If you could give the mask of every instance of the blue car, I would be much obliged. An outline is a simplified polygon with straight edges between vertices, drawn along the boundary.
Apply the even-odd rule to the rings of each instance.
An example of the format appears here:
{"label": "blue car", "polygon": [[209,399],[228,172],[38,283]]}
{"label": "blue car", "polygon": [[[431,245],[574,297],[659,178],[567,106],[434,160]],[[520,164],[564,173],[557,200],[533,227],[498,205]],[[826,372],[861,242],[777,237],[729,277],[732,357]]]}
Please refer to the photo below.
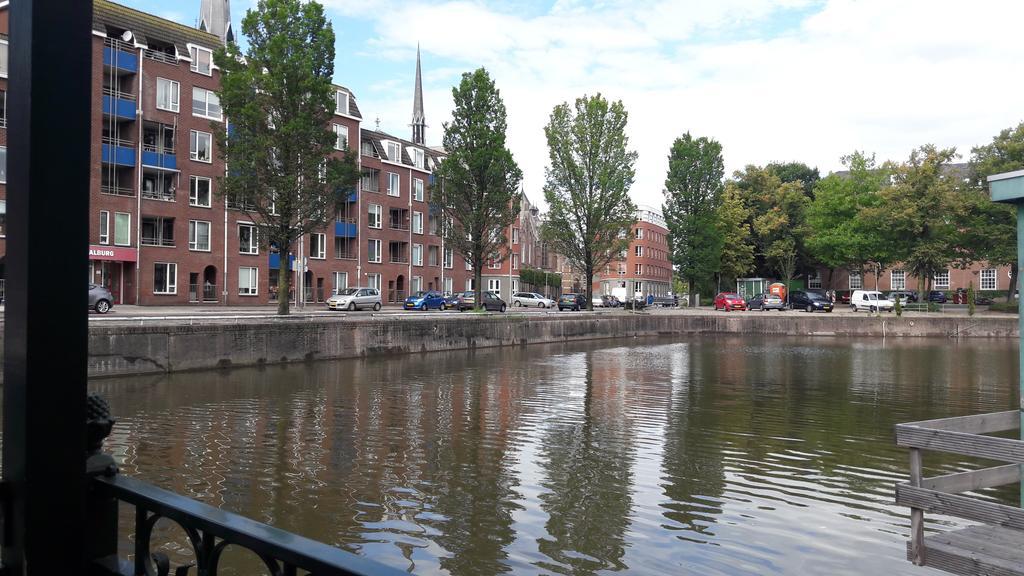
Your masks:
{"label": "blue car", "polygon": [[404,305],[404,309],[411,310],[420,310],[437,309],[443,311],[447,309],[447,305],[445,297],[441,293],[434,291],[419,291],[405,300]]}

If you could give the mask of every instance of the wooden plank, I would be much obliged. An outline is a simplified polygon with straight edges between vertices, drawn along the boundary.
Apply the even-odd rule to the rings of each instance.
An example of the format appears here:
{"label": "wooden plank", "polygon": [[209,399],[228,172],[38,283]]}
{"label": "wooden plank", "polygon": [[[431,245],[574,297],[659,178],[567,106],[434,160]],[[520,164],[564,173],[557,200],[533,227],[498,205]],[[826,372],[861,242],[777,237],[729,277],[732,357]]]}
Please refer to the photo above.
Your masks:
{"label": "wooden plank", "polygon": [[986,434],[1020,428],[1020,412],[1016,410],[1009,411],[947,418],[929,420],[906,423],[896,425],[897,430],[904,427],[935,429],[974,434]]}
{"label": "wooden plank", "polygon": [[1024,509],[985,501],[975,498],[954,494],[949,494],[920,487],[914,487],[907,484],[898,484],[896,488],[896,500],[897,504],[913,508],[918,508],[927,513],[935,513],[949,515],[1003,527],[1024,530]]}
{"label": "wooden plank", "polygon": [[[1024,543],[1024,532],[993,526],[977,526],[926,537],[925,544],[929,551],[927,566],[957,574],[971,575],[1024,576],[1024,552],[1021,547]],[[907,556],[911,560],[911,546],[908,541]]]}
{"label": "wooden plank", "polygon": [[1009,464],[1009,465],[994,467],[922,479],[920,486],[929,489],[949,493],[956,493],[972,491],[1015,483],[1020,481],[1021,475],[1020,464]]}
{"label": "wooden plank", "polygon": [[[913,563],[920,566],[925,564],[926,560],[924,541],[924,514],[922,509],[918,508],[911,508],[911,534],[910,549]],[[920,487],[922,478],[922,456],[920,450],[916,448],[911,448],[909,452],[910,460],[910,485],[916,487]]]}
{"label": "wooden plank", "polygon": [[908,427],[897,429],[897,442],[899,446],[946,452],[1006,462],[1024,463],[1024,441],[958,432],[922,428]]}
{"label": "wooden plank", "polygon": [[[926,540],[926,545],[929,553],[927,566],[933,568],[954,574],[965,576],[1024,576],[1024,566],[1011,564],[1003,560],[972,556],[969,551],[939,543],[933,543]],[[911,559],[910,547],[908,542],[907,559]]]}

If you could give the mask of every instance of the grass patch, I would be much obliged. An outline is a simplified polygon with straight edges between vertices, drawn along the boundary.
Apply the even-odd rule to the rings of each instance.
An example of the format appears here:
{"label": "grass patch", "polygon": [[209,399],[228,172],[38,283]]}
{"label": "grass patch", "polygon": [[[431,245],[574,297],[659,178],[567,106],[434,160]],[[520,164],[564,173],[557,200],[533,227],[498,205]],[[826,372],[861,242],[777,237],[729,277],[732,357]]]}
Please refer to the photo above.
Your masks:
{"label": "grass patch", "polygon": [[1016,302],[1012,302],[1008,303],[1004,301],[1005,302],[995,302],[989,306],[988,310],[994,312],[1013,313],[1018,313],[1018,305]]}

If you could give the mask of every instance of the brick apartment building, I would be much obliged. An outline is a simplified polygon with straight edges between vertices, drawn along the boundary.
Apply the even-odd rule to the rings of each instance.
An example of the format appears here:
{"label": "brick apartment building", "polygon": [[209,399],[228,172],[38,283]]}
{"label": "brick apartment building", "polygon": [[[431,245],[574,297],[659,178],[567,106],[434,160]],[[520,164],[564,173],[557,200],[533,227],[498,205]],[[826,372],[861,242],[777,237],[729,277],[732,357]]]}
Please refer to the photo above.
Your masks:
{"label": "brick apartment building", "polygon": [[672,290],[672,266],[669,259],[668,234],[667,225],[659,210],[649,207],[639,207],[637,213],[637,221],[630,231],[630,243],[628,249],[619,255],[619,259],[611,262],[595,274],[593,289],[594,294],[612,294],[613,288],[625,288],[627,294],[640,293],[644,295],[663,296]]}

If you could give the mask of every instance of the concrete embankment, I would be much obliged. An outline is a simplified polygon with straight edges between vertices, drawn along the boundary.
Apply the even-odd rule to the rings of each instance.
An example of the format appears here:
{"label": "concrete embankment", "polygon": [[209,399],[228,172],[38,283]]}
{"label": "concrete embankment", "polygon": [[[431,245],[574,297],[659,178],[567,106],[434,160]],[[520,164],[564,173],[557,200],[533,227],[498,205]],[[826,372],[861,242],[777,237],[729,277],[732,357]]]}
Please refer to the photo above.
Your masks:
{"label": "concrete embankment", "polygon": [[409,353],[642,336],[710,334],[747,334],[858,337],[1017,337],[1017,317],[891,316],[878,317],[830,314],[743,314],[671,312],[635,315],[617,312],[598,314],[533,314],[479,315],[446,313],[417,316],[352,316],[345,318],[307,317],[281,319],[269,317],[228,324],[210,323],[186,324],[172,322],[150,325],[90,325],[89,375],[93,377],[152,373]]}

